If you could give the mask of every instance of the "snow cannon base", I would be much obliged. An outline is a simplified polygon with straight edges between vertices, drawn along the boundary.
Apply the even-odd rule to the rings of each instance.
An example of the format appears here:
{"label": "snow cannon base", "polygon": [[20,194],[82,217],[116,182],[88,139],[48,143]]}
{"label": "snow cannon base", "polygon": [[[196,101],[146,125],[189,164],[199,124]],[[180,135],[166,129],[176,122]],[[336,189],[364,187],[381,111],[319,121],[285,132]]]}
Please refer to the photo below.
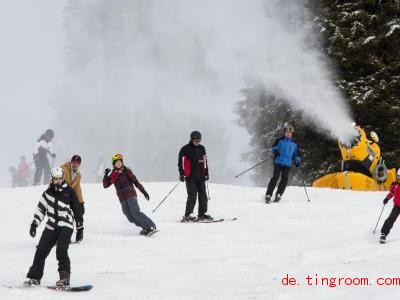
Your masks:
{"label": "snow cannon base", "polygon": [[348,171],[329,174],[322,177],[313,182],[312,187],[323,188],[341,189],[359,191],[384,191],[389,189],[391,184],[396,180],[396,175],[394,169],[389,170],[387,179],[384,183],[380,184],[374,179],[361,173]]}

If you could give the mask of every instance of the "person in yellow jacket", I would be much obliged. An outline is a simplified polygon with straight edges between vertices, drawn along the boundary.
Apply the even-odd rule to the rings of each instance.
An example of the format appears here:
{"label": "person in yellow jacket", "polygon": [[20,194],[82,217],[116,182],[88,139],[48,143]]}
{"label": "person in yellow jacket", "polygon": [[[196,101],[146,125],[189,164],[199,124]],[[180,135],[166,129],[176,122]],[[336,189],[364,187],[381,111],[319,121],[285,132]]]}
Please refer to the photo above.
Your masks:
{"label": "person in yellow jacket", "polygon": [[[81,181],[81,175],[79,169],[81,162],[81,158],[79,155],[75,155],[71,158],[71,162],[67,162],[63,165],[61,167],[64,173],[64,180],[75,192],[79,201],[80,206],[83,216],[85,211],[82,191],[80,183]],[[76,237],[76,243],[82,241],[83,237],[83,227],[77,230]]]}

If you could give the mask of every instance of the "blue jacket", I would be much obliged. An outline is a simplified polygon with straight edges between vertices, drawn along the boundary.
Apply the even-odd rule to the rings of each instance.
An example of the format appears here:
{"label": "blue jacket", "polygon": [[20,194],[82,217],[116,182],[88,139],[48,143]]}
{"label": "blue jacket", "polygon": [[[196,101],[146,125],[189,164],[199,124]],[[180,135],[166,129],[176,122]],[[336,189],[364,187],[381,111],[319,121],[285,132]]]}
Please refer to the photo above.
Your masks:
{"label": "blue jacket", "polygon": [[275,155],[274,162],[274,164],[291,167],[292,165],[292,161],[295,159],[296,163],[300,163],[301,158],[298,154],[298,148],[296,143],[291,139],[286,137],[283,137],[276,140],[272,147],[272,150]]}

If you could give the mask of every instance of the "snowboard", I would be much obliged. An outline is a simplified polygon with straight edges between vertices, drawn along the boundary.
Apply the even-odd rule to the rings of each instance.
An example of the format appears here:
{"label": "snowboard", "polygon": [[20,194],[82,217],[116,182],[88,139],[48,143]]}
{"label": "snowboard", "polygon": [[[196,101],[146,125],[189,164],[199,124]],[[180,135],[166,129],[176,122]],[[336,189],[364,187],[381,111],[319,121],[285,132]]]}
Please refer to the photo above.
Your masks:
{"label": "snowboard", "polygon": [[79,292],[90,291],[93,287],[93,285],[85,285],[81,286],[71,286],[64,288],[60,288],[56,286],[46,286],[46,288],[53,290],[54,290],[62,292]]}
{"label": "snowboard", "polygon": [[90,291],[93,287],[93,285],[73,286],[71,286],[67,288],[58,288],[55,286],[34,286],[29,287],[21,285],[19,286],[12,286],[4,285],[2,286],[11,289],[28,289],[45,288],[54,290],[58,291],[67,292],[77,292]]}

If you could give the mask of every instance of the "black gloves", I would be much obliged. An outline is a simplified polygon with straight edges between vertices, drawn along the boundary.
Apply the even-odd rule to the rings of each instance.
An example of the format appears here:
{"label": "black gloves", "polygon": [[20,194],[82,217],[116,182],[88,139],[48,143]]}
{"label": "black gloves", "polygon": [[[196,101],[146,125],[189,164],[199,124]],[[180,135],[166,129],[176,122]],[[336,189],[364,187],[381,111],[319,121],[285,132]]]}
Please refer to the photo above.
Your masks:
{"label": "black gloves", "polygon": [[296,167],[300,167],[300,161],[296,161],[295,163]]}
{"label": "black gloves", "polygon": [[385,198],[383,201],[383,204],[386,205],[388,203],[389,199]]}
{"label": "black gloves", "polygon": [[76,237],[76,241],[77,243],[82,241],[83,239],[83,231],[84,227],[80,227],[82,228],[77,229]]}
{"label": "black gloves", "polygon": [[204,175],[203,179],[204,177],[204,181],[208,181],[209,180],[209,176],[208,175]]}
{"label": "black gloves", "polygon": [[145,191],[143,191],[143,196],[144,194],[145,199],[149,201],[150,199],[150,198],[149,194]]}
{"label": "black gloves", "polygon": [[108,177],[110,172],[112,171],[108,168],[106,170],[105,168],[104,175]]}
{"label": "black gloves", "polygon": [[85,212],[84,202],[83,202],[81,203],[80,203],[82,214],[83,216]]}
{"label": "black gloves", "polygon": [[77,221],[76,224],[76,231],[77,229],[76,238],[76,242],[78,242],[82,241],[83,237],[83,228],[84,230],[83,222],[81,221]]}
{"label": "black gloves", "polygon": [[36,222],[33,221],[30,227],[29,234],[30,232],[31,237],[35,237],[36,235],[36,230],[37,226]]}
{"label": "black gloves", "polygon": [[183,175],[181,175],[180,178],[179,178],[181,182],[184,182],[185,180],[185,176]]}

